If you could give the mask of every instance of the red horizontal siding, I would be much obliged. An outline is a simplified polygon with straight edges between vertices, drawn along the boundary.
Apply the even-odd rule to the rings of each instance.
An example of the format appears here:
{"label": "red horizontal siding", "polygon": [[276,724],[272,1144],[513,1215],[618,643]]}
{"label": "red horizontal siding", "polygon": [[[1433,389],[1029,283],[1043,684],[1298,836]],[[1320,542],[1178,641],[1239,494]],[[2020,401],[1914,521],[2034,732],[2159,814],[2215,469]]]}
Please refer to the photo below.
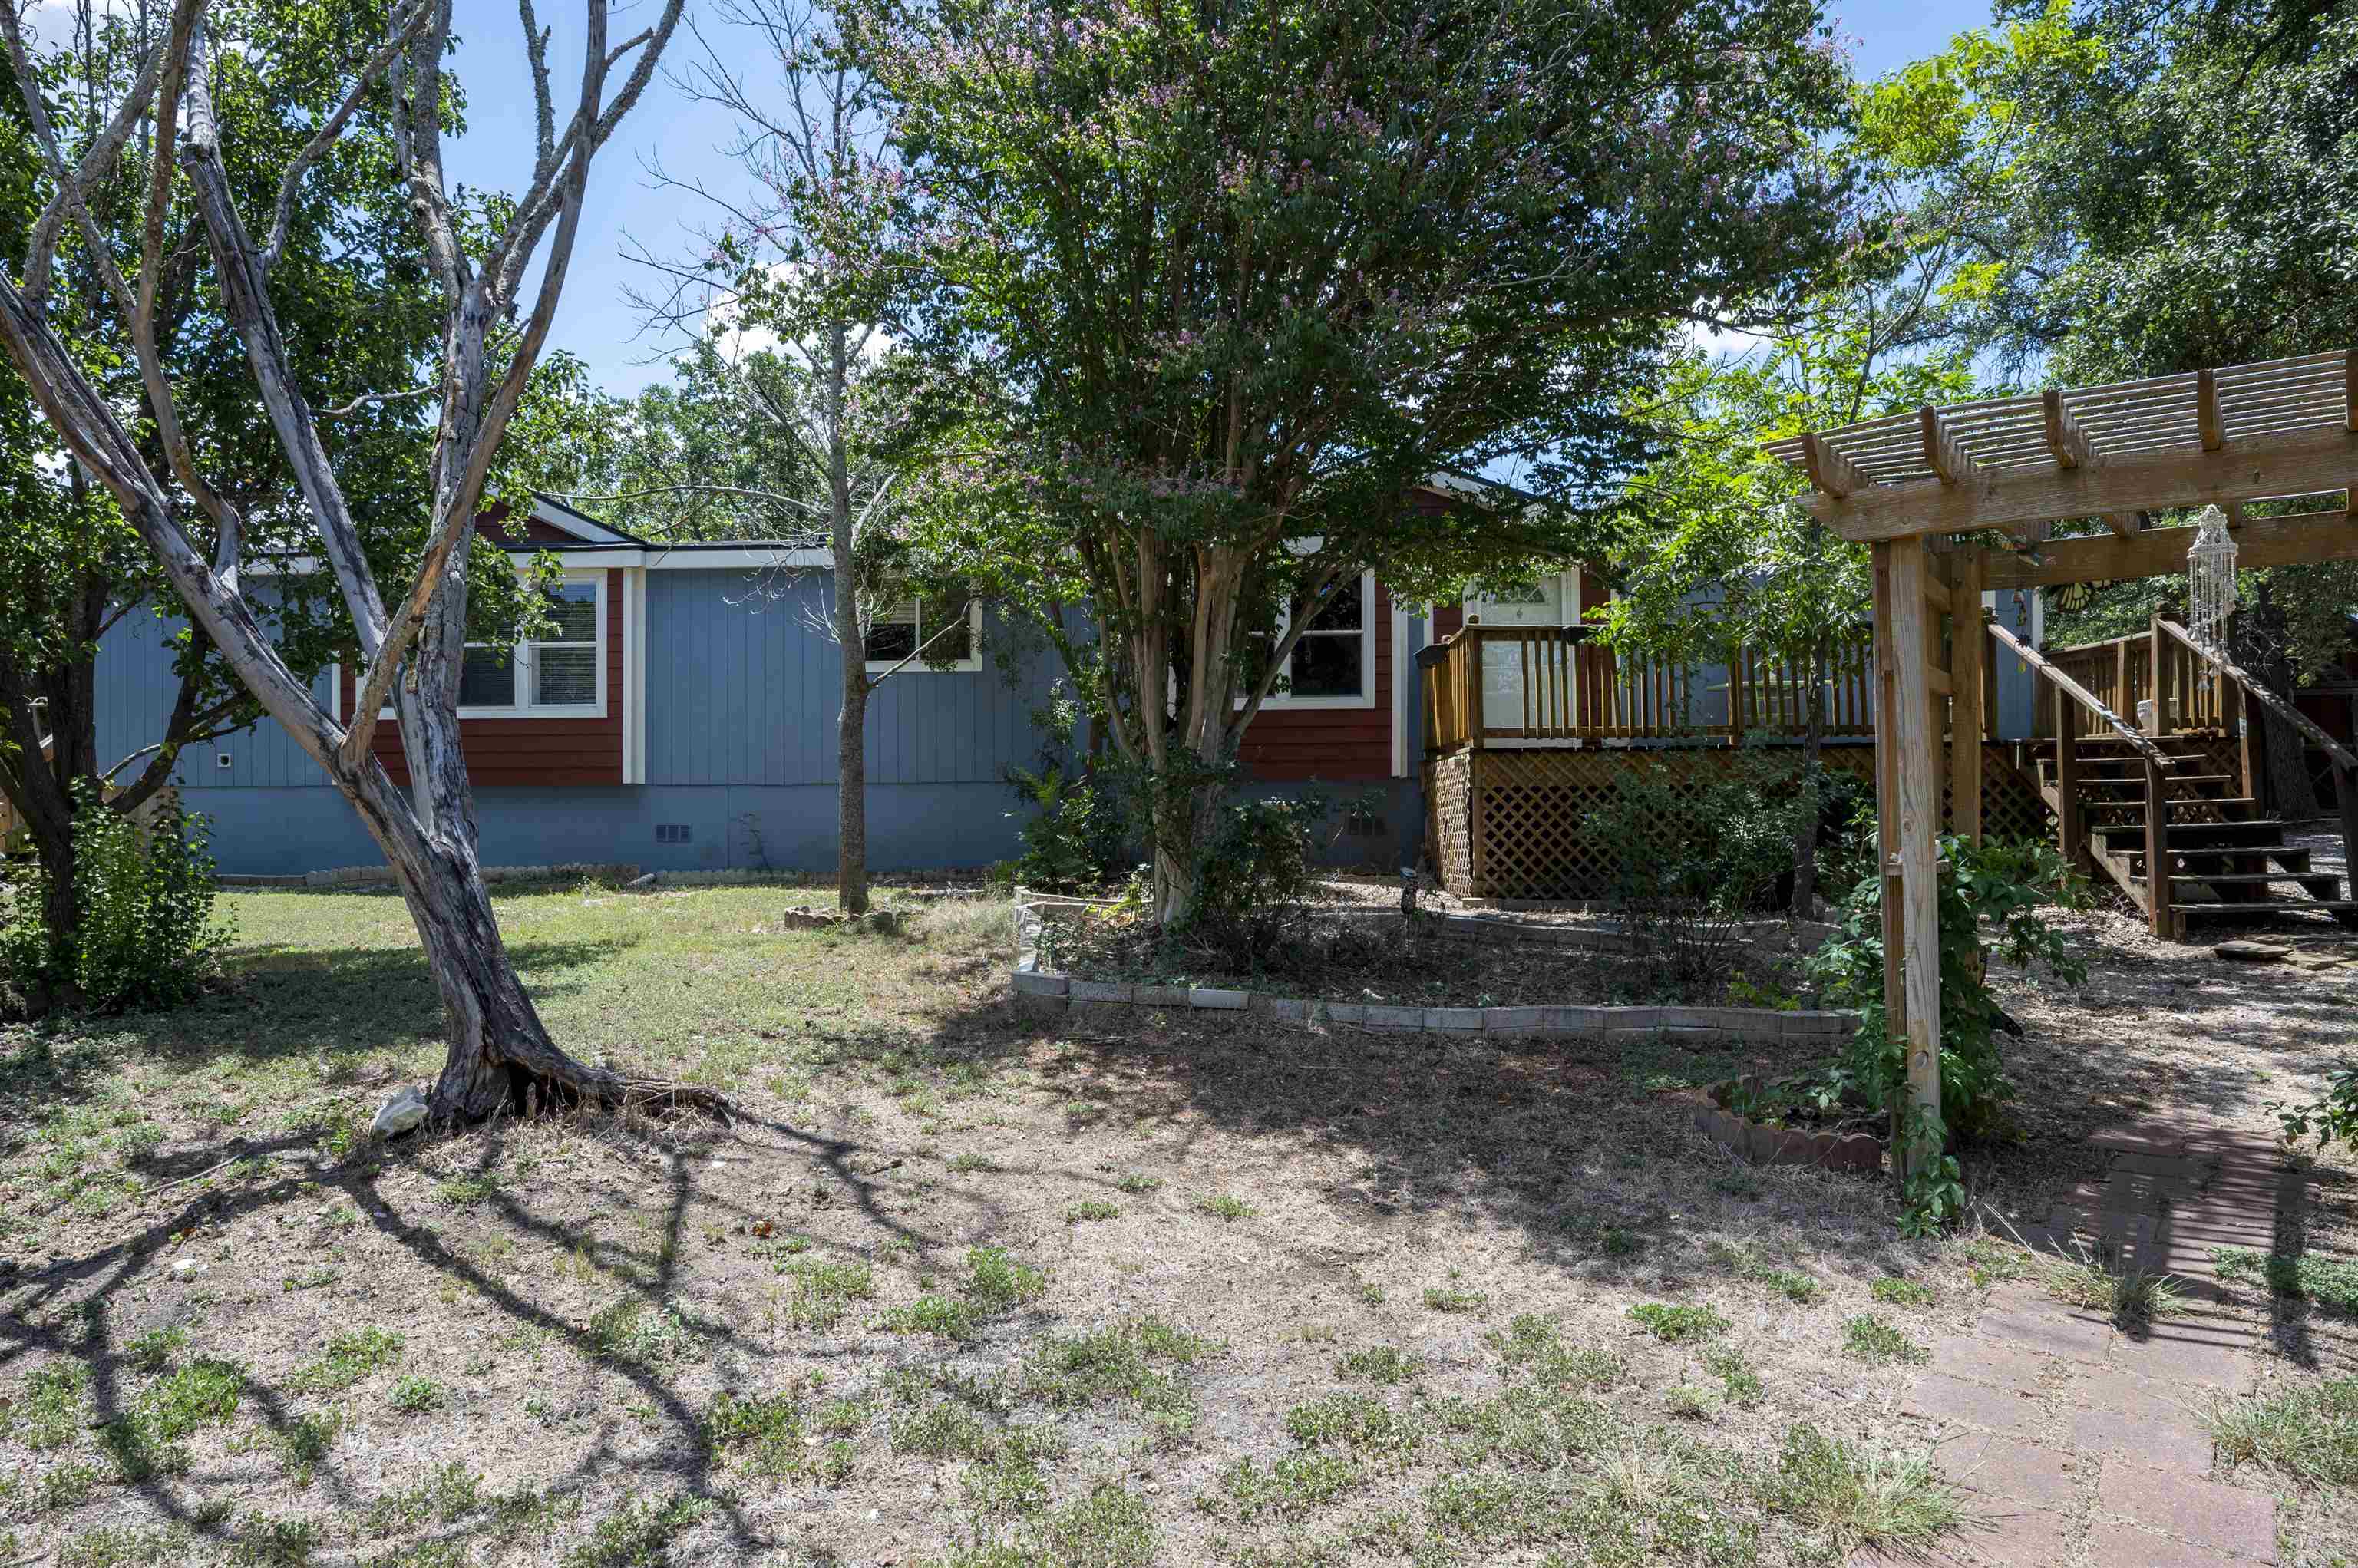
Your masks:
{"label": "red horizontal siding", "polygon": [[1390,629],[1391,601],[1388,591],[1379,584],[1371,611],[1374,622],[1374,703],[1368,708],[1294,708],[1266,706],[1248,728],[1238,755],[1254,776],[1275,781],[1320,780],[1345,781],[1385,779],[1391,774],[1392,654]]}
{"label": "red horizontal siding", "polygon": [[[621,784],[622,780],[624,674],[623,653],[624,573],[610,568],[605,574],[606,716],[602,718],[461,719],[460,738],[471,780],[477,786]],[[372,750],[396,784],[410,782],[395,719],[383,719],[372,736]],[[342,677],[342,709],[349,713],[356,696],[352,667],[347,665]]]}

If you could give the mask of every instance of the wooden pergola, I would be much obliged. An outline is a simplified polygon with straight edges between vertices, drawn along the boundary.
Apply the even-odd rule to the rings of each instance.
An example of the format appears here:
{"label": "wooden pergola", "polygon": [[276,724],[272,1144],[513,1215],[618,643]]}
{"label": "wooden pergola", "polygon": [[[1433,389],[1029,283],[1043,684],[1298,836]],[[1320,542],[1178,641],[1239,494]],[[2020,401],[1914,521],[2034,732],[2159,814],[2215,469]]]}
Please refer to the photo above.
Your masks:
{"label": "wooden pergola", "polygon": [[[1895,1029],[1904,1028],[1910,1098],[1940,1114],[1937,848],[1946,773],[1956,832],[1979,839],[1982,699],[1995,635],[2057,687],[2059,766],[2069,766],[2075,722],[2142,761],[2146,776],[2145,863],[2158,929],[2170,910],[2162,773],[2169,762],[2136,728],[1983,617],[1984,590],[2145,578],[2183,570],[2195,528],[2143,526],[2155,513],[2217,504],[2227,513],[2241,568],[2358,558],[2358,361],[2339,351],[2130,382],[1914,410],[1776,442],[1767,449],[1808,475],[1814,514],[1840,536],[1873,546],[1877,772],[1884,887],[1885,1000]],[[2358,816],[2357,759],[2220,658],[2201,654],[2248,701],[2259,701],[2329,749],[2346,820]],[[2334,496],[2340,501],[2288,515],[2244,519],[2248,503]],[[2080,536],[2053,537],[2057,523],[2093,524]],[[2154,646],[2163,646],[2165,627],[2190,648],[2182,630],[2157,621]]]}

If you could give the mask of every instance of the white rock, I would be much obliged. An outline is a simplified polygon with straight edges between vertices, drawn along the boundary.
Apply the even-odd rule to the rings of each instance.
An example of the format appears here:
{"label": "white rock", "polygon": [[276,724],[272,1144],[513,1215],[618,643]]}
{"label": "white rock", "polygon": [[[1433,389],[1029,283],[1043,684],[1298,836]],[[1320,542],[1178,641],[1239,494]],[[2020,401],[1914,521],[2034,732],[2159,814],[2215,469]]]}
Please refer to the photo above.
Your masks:
{"label": "white rock", "polygon": [[200,1261],[190,1258],[183,1258],[174,1263],[171,1271],[174,1279],[186,1281],[196,1277],[203,1271],[204,1266]]}
{"label": "white rock", "polygon": [[396,1137],[415,1129],[426,1120],[428,1113],[427,1102],[421,1092],[413,1086],[403,1086],[377,1112],[372,1123],[371,1132],[389,1138]]}

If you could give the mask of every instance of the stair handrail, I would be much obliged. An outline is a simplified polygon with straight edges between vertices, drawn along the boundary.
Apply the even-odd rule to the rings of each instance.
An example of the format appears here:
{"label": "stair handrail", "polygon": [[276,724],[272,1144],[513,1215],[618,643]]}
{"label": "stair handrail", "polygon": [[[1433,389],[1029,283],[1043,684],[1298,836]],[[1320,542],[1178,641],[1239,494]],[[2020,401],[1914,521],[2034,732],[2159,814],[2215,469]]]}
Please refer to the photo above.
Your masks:
{"label": "stair handrail", "polygon": [[2313,721],[2224,656],[2199,643],[2183,626],[2165,618],[2158,620],[2161,628],[2216,670],[2234,681],[2247,697],[2293,727],[2310,742],[2323,750],[2338,768],[2358,771],[2358,757]]}
{"label": "stair handrail", "polygon": [[2174,767],[2180,760],[2161,751],[2154,742],[2124,721],[2121,718],[2086,688],[2050,662],[2039,651],[2023,643],[1996,620],[1985,621],[1985,629],[2041,676],[2050,681],[2107,724],[2123,739],[2130,742],[2148,763],[2165,772]]}

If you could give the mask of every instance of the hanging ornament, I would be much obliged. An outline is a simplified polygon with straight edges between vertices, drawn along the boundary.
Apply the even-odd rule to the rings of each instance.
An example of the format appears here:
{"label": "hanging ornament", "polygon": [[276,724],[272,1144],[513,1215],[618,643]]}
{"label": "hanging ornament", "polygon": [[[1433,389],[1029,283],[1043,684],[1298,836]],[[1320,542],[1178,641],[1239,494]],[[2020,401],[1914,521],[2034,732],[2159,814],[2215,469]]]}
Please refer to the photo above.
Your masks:
{"label": "hanging ornament", "polygon": [[2207,506],[2198,519],[2197,536],[2188,553],[2190,634],[2198,646],[2214,655],[2223,656],[2229,618],[2236,605],[2236,546],[2227,531],[2227,518],[2218,506]]}

